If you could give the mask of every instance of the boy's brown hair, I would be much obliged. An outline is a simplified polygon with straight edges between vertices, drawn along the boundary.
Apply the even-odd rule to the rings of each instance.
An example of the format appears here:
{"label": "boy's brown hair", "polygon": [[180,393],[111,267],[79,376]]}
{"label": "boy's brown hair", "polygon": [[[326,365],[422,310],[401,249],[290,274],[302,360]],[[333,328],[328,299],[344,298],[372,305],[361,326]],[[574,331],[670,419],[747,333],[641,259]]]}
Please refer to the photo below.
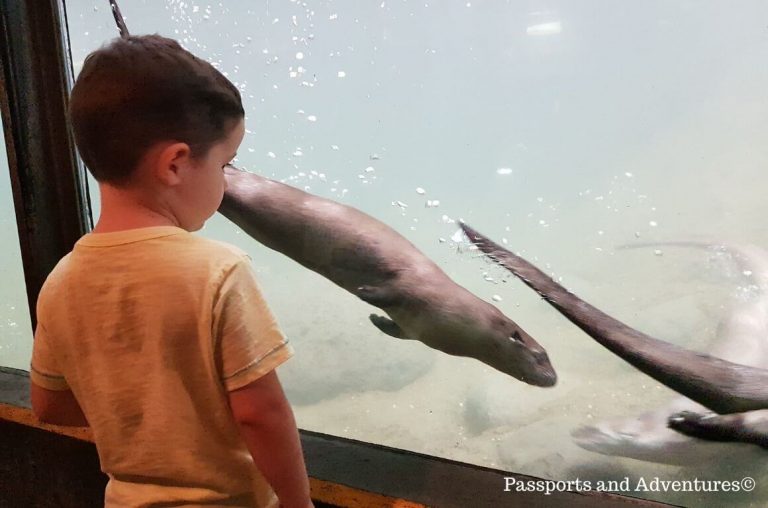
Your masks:
{"label": "boy's brown hair", "polygon": [[97,181],[120,185],[128,183],[132,173],[148,149],[160,141],[180,141],[190,145],[193,157],[205,156],[211,146],[226,137],[238,120],[245,116],[238,89],[209,63],[184,50],[176,41],[157,35],[146,35],[117,39],[88,55],[72,90],[69,111],[77,146],[84,161]]}

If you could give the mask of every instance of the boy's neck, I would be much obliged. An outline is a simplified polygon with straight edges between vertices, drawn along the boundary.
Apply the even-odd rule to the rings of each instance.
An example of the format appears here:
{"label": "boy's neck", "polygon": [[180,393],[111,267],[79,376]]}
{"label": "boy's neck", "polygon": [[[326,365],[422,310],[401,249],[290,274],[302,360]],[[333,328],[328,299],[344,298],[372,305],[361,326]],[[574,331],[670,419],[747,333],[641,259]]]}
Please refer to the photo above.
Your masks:
{"label": "boy's neck", "polygon": [[171,226],[180,227],[175,217],[152,196],[142,196],[140,192],[118,188],[104,184],[99,184],[101,199],[101,209],[100,216],[96,225],[92,231],[94,233],[104,233],[159,226]]}

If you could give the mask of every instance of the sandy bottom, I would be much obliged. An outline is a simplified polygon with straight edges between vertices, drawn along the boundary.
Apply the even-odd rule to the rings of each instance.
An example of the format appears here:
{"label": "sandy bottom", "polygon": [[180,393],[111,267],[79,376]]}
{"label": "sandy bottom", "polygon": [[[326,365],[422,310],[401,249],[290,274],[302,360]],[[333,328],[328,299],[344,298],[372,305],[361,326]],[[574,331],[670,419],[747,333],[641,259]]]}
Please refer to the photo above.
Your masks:
{"label": "sandy bottom", "polygon": [[[667,403],[675,394],[620,361],[552,312],[537,299],[505,302],[509,316],[525,316],[528,329],[545,344],[560,377],[557,386],[549,390],[528,386],[474,360],[450,357],[427,348],[418,342],[394,340],[378,332],[367,320],[367,314],[375,310],[343,292],[330,290],[327,281],[302,275],[302,289],[306,294],[323,293],[323,301],[313,300],[303,314],[307,321],[301,324],[294,318],[283,325],[298,354],[279,371],[295,409],[299,424],[303,428],[549,479],[603,481],[629,479],[623,494],[690,506],[764,506],[768,500],[768,485],[760,485],[765,471],[759,450],[688,468],[601,455],[578,447],[569,434],[578,427],[600,421],[637,415]],[[649,287],[648,296],[637,295],[623,303],[612,302],[612,311],[624,316],[641,315],[647,332],[704,350],[727,307],[722,304],[732,295],[719,279],[699,283],[695,292],[679,286],[660,302]],[[720,493],[643,491],[638,481],[664,480],[738,480],[748,476],[756,478],[757,488],[751,493]],[[277,293],[269,295],[279,315],[291,304]],[[261,274],[268,282],[274,267]]]}

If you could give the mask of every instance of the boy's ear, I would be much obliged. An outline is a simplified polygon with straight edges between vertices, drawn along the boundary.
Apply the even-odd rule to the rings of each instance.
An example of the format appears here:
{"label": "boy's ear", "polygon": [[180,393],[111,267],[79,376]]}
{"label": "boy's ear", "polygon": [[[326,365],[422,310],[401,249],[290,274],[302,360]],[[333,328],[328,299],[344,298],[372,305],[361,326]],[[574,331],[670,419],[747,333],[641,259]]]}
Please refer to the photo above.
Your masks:
{"label": "boy's ear", "polygon": [[169,144],[162,148],[157,159],[155,170],[156,175],[159,180],[166,185],[173,186],[178,185],[182,180],[186,171],[191,164],[191,148],[187,143],[179,142],[175,142]]}

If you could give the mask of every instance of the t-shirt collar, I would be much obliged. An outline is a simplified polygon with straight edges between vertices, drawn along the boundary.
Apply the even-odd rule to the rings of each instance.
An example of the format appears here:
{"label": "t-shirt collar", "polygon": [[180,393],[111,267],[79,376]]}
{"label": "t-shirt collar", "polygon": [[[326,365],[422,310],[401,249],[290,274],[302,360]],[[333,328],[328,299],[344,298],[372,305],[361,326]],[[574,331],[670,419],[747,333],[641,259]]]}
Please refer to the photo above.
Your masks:
{"label": "t-shirt collar", "polygon": [[153,239],[180,234],[190,234],[185,230],[175,226],[156,226],[103,233],[89,233],[80,238],[76,245],[91,247],[105,247],[133,243]]}

